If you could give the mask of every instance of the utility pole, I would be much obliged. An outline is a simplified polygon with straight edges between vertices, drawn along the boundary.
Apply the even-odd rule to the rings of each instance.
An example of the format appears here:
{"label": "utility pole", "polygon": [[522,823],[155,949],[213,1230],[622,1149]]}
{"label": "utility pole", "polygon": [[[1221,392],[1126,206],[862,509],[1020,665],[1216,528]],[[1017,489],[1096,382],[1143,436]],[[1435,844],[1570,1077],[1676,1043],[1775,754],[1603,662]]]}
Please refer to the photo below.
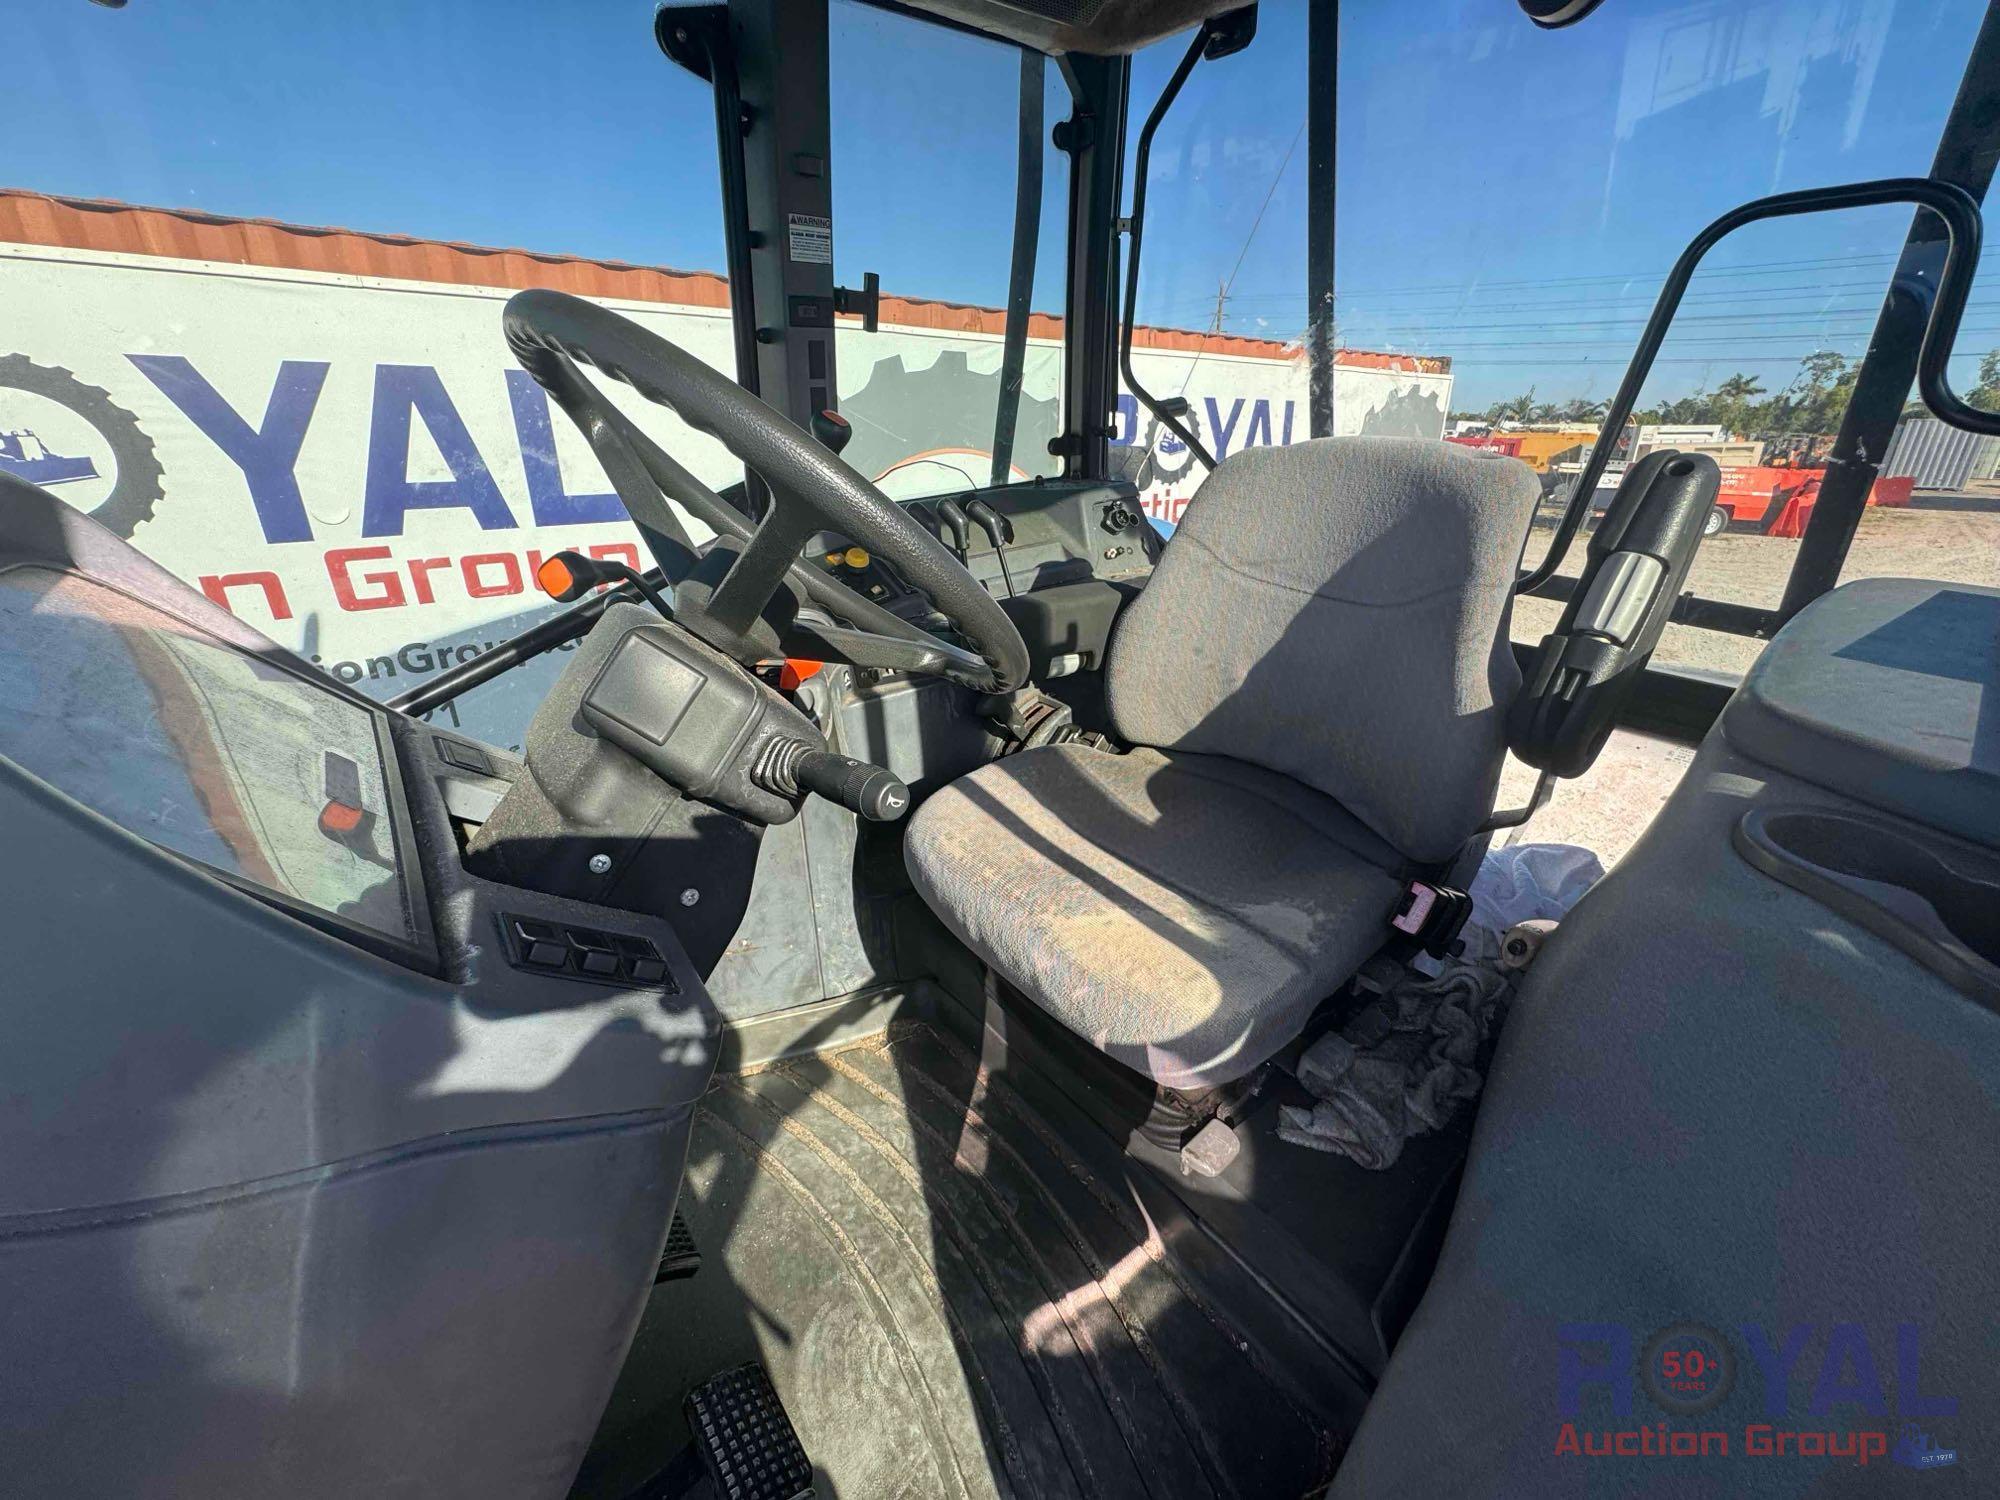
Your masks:
{"label": "utility pole", "polygon": [[1227,283],[1219,279],[1215,306],[1210,333],[1219,334],[1223,331],[1224,310],[1227,294]]}

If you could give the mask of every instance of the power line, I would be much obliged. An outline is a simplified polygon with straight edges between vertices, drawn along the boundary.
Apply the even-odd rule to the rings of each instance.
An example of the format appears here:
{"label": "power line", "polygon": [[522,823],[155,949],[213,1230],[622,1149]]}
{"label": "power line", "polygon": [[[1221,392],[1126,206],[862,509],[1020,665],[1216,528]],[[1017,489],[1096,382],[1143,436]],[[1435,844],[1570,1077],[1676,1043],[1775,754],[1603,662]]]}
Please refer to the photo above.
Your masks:
{"label": "power line", "polygon": [[[1216,331],[1220,333],[1224,307],[1235,279],[1260,228],[1267,210],[1288,167],[1299,140],[1304,136],[1305,124],[1303,120],[1271,180],[1263,201],[1251,224],[1229,276],[1218,291],[1215,311]],[[1186,371],[1178,394],[1184,396],[1205,351],[1205,347],[1197,350]]]}
{"label": "power line", "polygon": [[[1664,270],[1613,272],[1574,276],[1444,282],[1385,288],[1354,287],[1349,290],[1377,295],[1397,295],[1459,291],[1470,288],[1532,288],[1563,285],[1612,284],[1635,281],[1663,282],[1670,271]],[[1757,276],[1859,263],[1876,264],[1897,260],[1901,252],[1857,253],[1852,255],[1731,264],[1704,265],[1698,275],[1716,277]]]}
{"label": "power line", "polygon": [[[1683,303],[1724,301],[1762,303],[1776,298],[1823,297],[1830,301],[1882,297],[1891,285],[1887,280],[1862,282],[1808,283],[1750,291],[1702,288],[1700,282],[1682,298]],[[1540,314],[1554,308],[1606,308],[1626,306],[1651,307],[1658,298],[1651,292],[1622,297],[1551,300],[1542,298],[1532,302],[1484,303],[1474,298],[1449,299],[1456,307],[1471,307],[1481,311],[1516,311]],[[1232,300],[1238,302],[1303,302],[1302,292],[1234,292]],[[1192,294],[1153,304],[1170,308],[1206,302],[1206,294]],[[1405,306],[1381,311],[1378,316],[1424,316],[1425,308]],[[1337,302],[1351,295],[1337,293]]]}

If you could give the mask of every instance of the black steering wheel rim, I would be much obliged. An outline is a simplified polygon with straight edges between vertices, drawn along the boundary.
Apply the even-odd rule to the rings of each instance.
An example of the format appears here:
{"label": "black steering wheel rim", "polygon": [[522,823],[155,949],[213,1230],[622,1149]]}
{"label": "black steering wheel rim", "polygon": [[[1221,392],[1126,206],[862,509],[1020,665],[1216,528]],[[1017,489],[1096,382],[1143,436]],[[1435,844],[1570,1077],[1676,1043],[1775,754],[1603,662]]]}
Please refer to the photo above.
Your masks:
{"label": "black steering wheel rim", "polygon": [[[658,552],[656,537],[682,533],[668,501],[666,479],[685,496],[691,489],[727,506],[647,439],[574,368],[578,362],[621,382],[717,441],[766,481],[774,502],[754,531],[738,518],[716,528],[732,532],[743,544],[704,606],[722,631],[743,634],[790,576],[814,599],[851,619],[869,621],[883,636],[918,637],[938,646],[931,670],[980,691],[1006,691],[1026,683],[1029,667],[1027,648],[1009,617],[945,547],[872,484],[803,430],[733,381],[661,336],[595,303],[557,291],[536,288],[511,297],[502,316],[506,338],[518,361],[555,399],[589,439],[625,505]],[[799,561],[805,539],[820,530],[838,531],[885,559],[973,644],[977,661],[931,638]]]}

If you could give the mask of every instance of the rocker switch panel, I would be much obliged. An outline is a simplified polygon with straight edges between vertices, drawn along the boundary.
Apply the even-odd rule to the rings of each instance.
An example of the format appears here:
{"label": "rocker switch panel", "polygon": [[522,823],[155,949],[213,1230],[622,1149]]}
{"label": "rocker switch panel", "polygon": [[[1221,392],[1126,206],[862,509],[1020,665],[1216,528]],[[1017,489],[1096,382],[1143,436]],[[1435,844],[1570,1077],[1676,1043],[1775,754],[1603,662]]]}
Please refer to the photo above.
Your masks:
{"label": "rocker switch panel", "polygon": [[644,937],[503,913],[500,920],[508,962],[518,968],[608,985],[662,989],[669,993],[680,993],[667,961],[654,944]]}

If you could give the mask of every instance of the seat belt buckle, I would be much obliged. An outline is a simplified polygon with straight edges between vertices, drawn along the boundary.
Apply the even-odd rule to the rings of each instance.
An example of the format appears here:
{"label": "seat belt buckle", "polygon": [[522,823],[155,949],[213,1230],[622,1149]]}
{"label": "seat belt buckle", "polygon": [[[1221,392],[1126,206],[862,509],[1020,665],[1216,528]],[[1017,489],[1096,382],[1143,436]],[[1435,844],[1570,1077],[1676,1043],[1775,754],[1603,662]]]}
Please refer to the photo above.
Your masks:
{"label": "seat belt buckle", "polygon": [[1392,928],[1412,938],[1422,950],[1435,958],[1447,957],[1456,942],[1472,909],[1472,902],[1468,893],[1452,887],[1411,879],[1390,920]]}

